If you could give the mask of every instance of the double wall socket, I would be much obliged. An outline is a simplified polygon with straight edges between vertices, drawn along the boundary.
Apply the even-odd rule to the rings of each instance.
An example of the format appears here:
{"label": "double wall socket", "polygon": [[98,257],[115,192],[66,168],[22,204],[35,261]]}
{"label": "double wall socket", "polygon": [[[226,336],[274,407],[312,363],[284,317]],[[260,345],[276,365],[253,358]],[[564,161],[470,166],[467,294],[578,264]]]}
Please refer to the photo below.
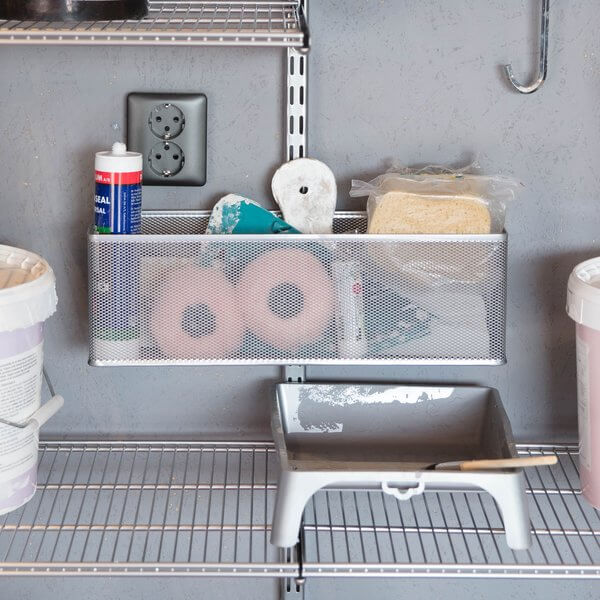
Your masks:
{"label": "double wall socket", "polygon": [[206,183],[206,150],[207,102],[205,94],[174,94],[132,93],[128,95],[127,126],[128,149],[142,154],[144,158],[143,181],[144,185],[167,185],[200,186]]}

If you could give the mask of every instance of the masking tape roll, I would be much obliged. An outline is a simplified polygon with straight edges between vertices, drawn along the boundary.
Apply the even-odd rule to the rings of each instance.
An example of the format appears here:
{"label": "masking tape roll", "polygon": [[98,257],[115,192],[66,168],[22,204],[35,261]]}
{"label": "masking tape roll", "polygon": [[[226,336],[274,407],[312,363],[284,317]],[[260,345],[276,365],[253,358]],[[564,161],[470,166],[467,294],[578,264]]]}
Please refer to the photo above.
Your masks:
{"label": "masking tape roll", "polygon": [[215,268],[206,268],[195,266],[188,266],[172,272],[165,278],[150,317],[150,329],[157,346],[167,357],[177,359],[216,359],[226,357],[236,352],[242,346],[245,329],[238,306],[235,289],[222,272]]}
{"label": "masking tape roll", "polygon": [[311,253],[297,248],[272,250],[264,253],[247,265],[243,272],[237,287],[239,302],[247,327],[261,340],[282,351],[291,351],[309,343],[317,341],[331,322],[335,303],[333,283],[322,263]]}

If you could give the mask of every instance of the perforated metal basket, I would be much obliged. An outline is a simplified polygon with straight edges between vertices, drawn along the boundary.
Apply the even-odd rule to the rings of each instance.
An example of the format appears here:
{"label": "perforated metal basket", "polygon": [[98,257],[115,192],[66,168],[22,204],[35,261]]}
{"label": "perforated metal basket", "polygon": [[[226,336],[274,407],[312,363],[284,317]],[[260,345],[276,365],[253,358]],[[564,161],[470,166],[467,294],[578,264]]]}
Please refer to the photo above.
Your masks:
{"label": "perforated metal basket", "polygon": [[505,360],[506,262],[507,234],[461,236],[445,235],[365,235],[366,215],[362,213],[337,213],[333,235],[203,235],[210,212],[156,211],[143,213],[142,235],[100,235],[90,231],[88,238],[89,268],[90,365],[289,364],[367,363],[382,364],[502,364]]}

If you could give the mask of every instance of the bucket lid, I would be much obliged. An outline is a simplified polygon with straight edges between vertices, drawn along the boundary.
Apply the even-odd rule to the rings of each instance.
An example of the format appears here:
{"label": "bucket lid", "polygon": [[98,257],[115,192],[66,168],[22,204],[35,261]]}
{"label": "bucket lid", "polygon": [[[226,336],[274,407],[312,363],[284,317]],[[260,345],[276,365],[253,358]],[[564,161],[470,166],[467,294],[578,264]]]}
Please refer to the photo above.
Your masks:
{"label": "bucket lid", "polygon": [[569,316],[578,323],[596,330],[600,330],[600,257],[582,262],[574,268],[568,280],[567,301],[566,309]]}
{"label": "bucket lid", "polygon": [[55,277],[52,269],[44,259],[34,253],[5,245],[0,245],[0,333],[29,327],[45,320],[55,312],[57,303],[57,297],[55,289]]}

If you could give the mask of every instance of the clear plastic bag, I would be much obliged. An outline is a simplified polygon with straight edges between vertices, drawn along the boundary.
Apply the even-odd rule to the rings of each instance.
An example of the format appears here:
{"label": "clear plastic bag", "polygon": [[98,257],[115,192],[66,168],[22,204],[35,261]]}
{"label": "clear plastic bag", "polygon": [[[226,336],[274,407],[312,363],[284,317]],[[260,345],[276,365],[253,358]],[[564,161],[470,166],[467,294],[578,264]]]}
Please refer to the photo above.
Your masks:
{"label": "clear plastic bag", "polygon": [[[501,233],[504,227],[507,204],[514,198],[517,182],[501,176],[487,176],[467,173],[475,167],[470,165],[466,169],[456,170],[432,166],[417,170],[405,169],[394,169],[368,182],[353,179],[350,196],[355,197],[368,196],[367,209],[371,232],[371,223],[377,207],[382,203],[386,194],[396,192],[400,194],[392,196],[392,200],[411,198],[423,199],[431,205],[439,201],[452,201],[455,206],[462,201],[464,205],[471,202],[486,208],[489,213],[489,231],[481,230],[481,226],[476,230],[468,231],[468,223],[460,223],[460,215],[452,222],[452,214],[445,217],[447,222],[438,224],[442,230],[436,231],[436,221],[427,222],[426,230],[405,231],[408,233],[448,233],[442,226],[458,228],[453,233],[477,234],[482,233]],[[446,202],[449,211],[453,205]]]}
{"label": "clear plastic bag", "polygon": [[[419,244],[401,243],[378,244],[368,248],[368,253],[375,267],[388,274],[394,274],[411,285],[423,286],[423,289],[441,288],[450,289],[467,285],[480,285],[488,279],[490,267],[503,259],[504,245],[502,240],[491,240],[479,243],[471,243],[478,233],[503,233],[507,205],[513,199],[518,186],[517,182],[501,176],[485,176],[466,173],[475,167],[471,165],[460,171],[438,167],[428,167],[418,170],[394,169],[368,182],[353,180],[350,195],[356,197],[368,195],[367,211],[370,220],[377,205],[388,192],[400,192],[412,196],[422,196],[432,203],[449,198],[466,198],[470,201],[479,202],[489,211],[489,231],[465,232],[464,244],[459,239],[445,247],[444,252],[434,258],[423,254],[423,249]],[[447,233],[432,226],[426,233]],[[415,235],[421,232],[412,230]]]}

